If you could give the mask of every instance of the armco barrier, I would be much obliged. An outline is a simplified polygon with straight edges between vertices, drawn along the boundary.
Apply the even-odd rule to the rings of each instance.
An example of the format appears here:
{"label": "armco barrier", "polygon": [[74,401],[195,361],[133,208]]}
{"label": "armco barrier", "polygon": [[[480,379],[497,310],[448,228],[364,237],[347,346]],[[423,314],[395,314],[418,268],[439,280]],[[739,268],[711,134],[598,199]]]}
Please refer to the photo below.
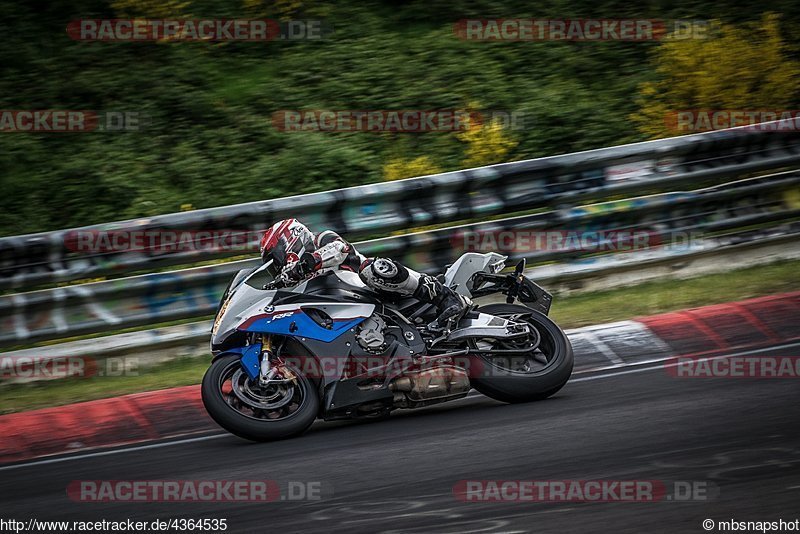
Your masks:
{"label": "armco barrier", "polygon": [[[800,233],[800,225],[787,224],[786,220],[800,217],[800,210],[787,206],[783,194],[800,184],[800,172],[785,172],[696,191],[676,192],[553,211],[540,214],[361,242],[356,245],[364,254],[396,257],[414,267],[433,273],[458,257],[470,242],[469,236],[480,236],[489,233],[556,229],[585,230],[630,228],[646,232],[654,241],[668,245],[674,236],[691,237],[692,243],[677,243],[678,247],[691,245],[712,248],[718,246],[720,237],[709,237],[716,233],[728,240],[744,241],[758,239],[764,234],[748,229],[757,224],[774,234]],[[209,316],[214,312],[224,287],[237,270],[258,265],[258,259],[204,267],[0,296],[0,346],[11,346],[24,342],[33,342],[108,331],[188,318]],[[499,250],[514,260],[524,257],[534,262],[559,261],[596,255],[594,251],[565,248],[554,250]]]}
{"label": "armco barrier", "polygon": [[800,133],[738,128],[459,171],[392,182],[230,206],[124,221],[69,230],[0,238],[0,289],[22,289],[44,284],[147,270],[233,256],[242,251],[214,249],[162,253],[121,251],[100,253],[74,250],[69,244],[76,231],[175,231],[214,230],[253,233],[275,220],[300,214],[313,229],[331,228],[354,240],[411,227],[479,218],[491,215],[580,203],[595,198],[629,194],[646,189],[687,187],[705,180],[730,180],[754,173],[796,167],[800,159]]}
{"label": "armco barrier", "polygon": [[[325,222],[348,230],[346,237],[413,224],[443,221],[539,205],[539,213],[358,242],[358,247],[364,254],[392,256],[421,271],[436,272],[475,244],[468,237],[496,232],[629,230],[646,231],[656,242],[669,243],[678,235],[695,237],[708,249],[729,243],[757,241],[765,235],[790,237],[798,232],[800,170],[782,170],[800,164],[800,139],[790,133],[737,131],[716,132],[514,163],[434,176],[251,204],[163,216],[147,221],[125,221],[92,228],[96,229],[232,227],[231,220],[243,220],[242,229],[280,216],[297,215],[319,228]],[[258,265],[255,259],[214,265],[0,296],[0,348],[185,319],[209,317],[215,310],[222,290],[236,270]],[[34,242],[57,244],[68,231],[0,239],[0,249],[15,240],[23,259],[11,258],[19,266],[28,261],[26,268],[4,279],[6,287],[109,273],[122,274],[172,263],[219,256],[220,251],[166,254],[162,259],[131,252],[92,258],[68,251],[66,256],[47,245],[46,261],[24,260]],[[608,256],[607,252],[564,248],[498,250],[514,261],[523,257],[534,263],[572,260]],[[712,176],[726,182],[700,189],[658,193],[619,200],[580,205],[580,199],[632,191],[658,191],[667,185],[700,183]],[[752,173],[778,167],[782,171],[764,175]],[[370,217],[355,216],[366,210]]]}
{"label": "armco barrier", "polygon": [[[529,269],[526,275],[552,289],[563,287],[571,291],[586,285],[589,289],[602,289],[671,276],[679,276],[723,271],[729,268],[744,267],[774,260],[800,258],[800,242],[795,235],[777,235],[735,244],[723,243],[699,251],[689,250],[652,250],[639,253],[607,255],[586,262],[549,264]],[[49,346],[7,351],[0,355],[6,362],[18,359],[63,361],[76,358],[89,359],[99,368],[120,367],[120,362],[133,362],[137,370],[178,358],[209,355],[209,335],[213,321],[206,319],[177,325],[54,344]],[[11,377],[0,382],[0,386],[13,383],[40,380],[44,377]],[[499,295],[481,298],[479,303],[504,302],[504,296]],[[101,363],[109,360],[116,365]]]}

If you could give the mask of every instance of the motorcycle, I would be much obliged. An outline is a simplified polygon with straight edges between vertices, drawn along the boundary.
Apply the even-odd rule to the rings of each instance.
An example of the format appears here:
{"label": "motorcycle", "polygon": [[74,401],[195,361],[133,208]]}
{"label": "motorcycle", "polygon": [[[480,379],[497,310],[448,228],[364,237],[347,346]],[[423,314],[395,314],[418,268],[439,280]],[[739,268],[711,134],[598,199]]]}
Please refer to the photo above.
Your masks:
{"label": "motorcycle", "polygon": [[465,397],[472,388],[491,398],[510,404],[550,398],[568,382],[573,368],[573,350],[564,332],[548,317],[552,296],[524,275],[525,261],[518,262],[513,273],[503,274],[506,256],[468,252],[447,268],[439,279],[457,292],[474,299],[502,293],[506,302],[473,306],[442,330],[427,327],[436,317],[435,307],[412,298],[398,298],[376,293],[363,284],[357,273],[343,270],[327,270],[296,284],[270,261],[257,268],[237,272],[224,292],[212,329],[211,344],[213,359],[202,381],[202,400],[209,414],[223,429],[244,438],[261,442],[301,435],[317,419],[329,420],[385,417],[395,409],[418,408]]}

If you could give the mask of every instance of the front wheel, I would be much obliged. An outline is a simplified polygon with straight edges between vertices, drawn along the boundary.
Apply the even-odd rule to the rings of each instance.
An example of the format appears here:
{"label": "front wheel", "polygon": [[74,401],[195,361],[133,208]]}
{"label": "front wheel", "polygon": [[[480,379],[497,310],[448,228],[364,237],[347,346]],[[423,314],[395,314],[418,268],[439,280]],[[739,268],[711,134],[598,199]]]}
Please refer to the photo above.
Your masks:
{"label": "front wheel", "polygon": [[[471,341],[470,349],[474,352],[469,356],[471,385],[482,394],[504,402],[514,403],[545,399],[560,390],[570,378],[574,363],[573,351],[569,340],[560,327],[545,315],[522,305],[508,304],[492,304],[480,308],[480,312],[516,321],[526,321],[535,332],[532,340],[518,342],[519,352],[515,352],[515,345],[493,339]],[[505,350],[502,355],[478,352],[482,350]]]}
{"label": "front wheel", "polygon": [[223,355],[215,360],[204,375],[201,388],[202,400],[210,416],[223,428],[240,437],[255,441],[265,441],[281,439],[301,434],[310,427],[316,418],[319,408],[319,398],[310,380],[294,368],[289,368],[295,377],[294,381],[277,383],[262,387],[257,382],[250,379],[242,367],[239,354]]}

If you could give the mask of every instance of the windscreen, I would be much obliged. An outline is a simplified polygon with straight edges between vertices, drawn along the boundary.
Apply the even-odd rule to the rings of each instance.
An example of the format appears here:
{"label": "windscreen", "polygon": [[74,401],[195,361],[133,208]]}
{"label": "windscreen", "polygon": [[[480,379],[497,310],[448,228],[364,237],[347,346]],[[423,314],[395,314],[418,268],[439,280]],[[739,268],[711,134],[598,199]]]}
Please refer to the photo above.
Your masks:
{"label": "windscreen", "polygon": [[250,275],[246,279],[245,283],[250,286],[257,289],[267,289],[274,280],[280,271],[273,260],[270,260],[262,266],[258,268]]}

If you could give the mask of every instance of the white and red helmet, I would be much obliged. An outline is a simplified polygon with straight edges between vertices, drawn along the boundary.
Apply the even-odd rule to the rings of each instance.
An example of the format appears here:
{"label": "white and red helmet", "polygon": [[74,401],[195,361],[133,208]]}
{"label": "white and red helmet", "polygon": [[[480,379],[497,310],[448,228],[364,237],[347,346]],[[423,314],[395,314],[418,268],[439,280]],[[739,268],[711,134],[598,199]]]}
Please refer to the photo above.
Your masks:
{"label": "white and red helmet", "polygon": [[305,252],[311,252],[315,251],[314,235],[305,225],[294,219],[287,219],[275,223],[264,233],[260,245],[261,260],[266,263],[270,258],[281,268],[290,262],[299,260]]}

